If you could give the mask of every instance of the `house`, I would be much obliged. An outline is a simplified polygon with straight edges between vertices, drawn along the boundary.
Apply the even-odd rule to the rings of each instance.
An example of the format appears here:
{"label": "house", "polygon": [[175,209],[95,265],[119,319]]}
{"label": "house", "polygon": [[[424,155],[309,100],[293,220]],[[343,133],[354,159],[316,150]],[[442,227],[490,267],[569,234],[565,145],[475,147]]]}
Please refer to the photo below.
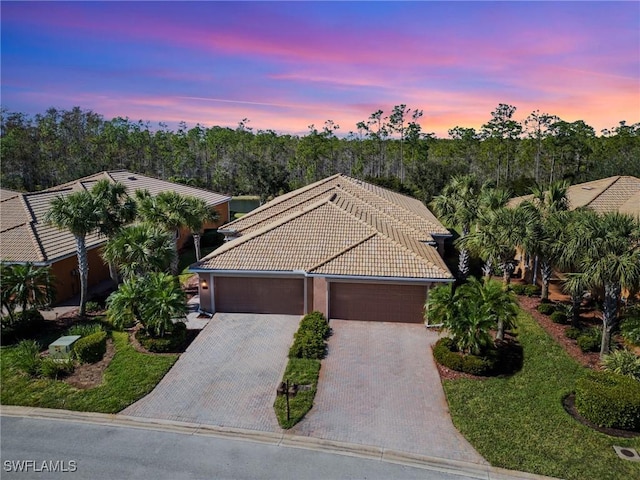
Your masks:
{"label": "house", "polygon": [[338,174],[276,198],[244,216],[220,228],[229,241],[189,269],[199,274],[200,309],[209,312],[236,312],[302,314],[315,310],[323,312],[329,318],[379,321],[422,322],[424,304],[430,287],[455,280],[437,250],[451,234],[420,201],[343,175]]}
{"label": "house", "polygon": [[[169,182],[122,170],[103,172],[42,191],[30,193],[23,193],[2,189],[0,196],[0,261],[8,263],[32,263],[38,266],[51,266],[51,272],[54,277],[57,291],[57,302],[65,300],[79,293],[80,285],[75,240],[71,233],[47,224],[44,219],[50,207],[50,201],[59,196],[64,196],[83,189],[89,190],[100,179],[123,183],[130,195],[138,189],[146,189],[154,195],[163,191],[172,191],[201,198],[220,214],[220,220],[214,224],[205,225],[205,228],[214,228],[229,221],[229,197],[201,189]],[[97,234],[91,234],[86,237],[89,267],[89,286],[93,286],[109,278],[109,269],[100,256],[100,248],[107,240]],[[179,246],[183,245],[189,237],[189,231],[179,231]]]}
{"label": "house", "polygon": [[[640,219],[640,178],[629,176],[615,176],[571,186],[567,190],[567,197],[570,210],[583,207],[589,208],[599,213],[612,212],[618,212],[632,215]],[[533,194],[512,198],[507,205],[514,207],[525,201],[533,199]]]}

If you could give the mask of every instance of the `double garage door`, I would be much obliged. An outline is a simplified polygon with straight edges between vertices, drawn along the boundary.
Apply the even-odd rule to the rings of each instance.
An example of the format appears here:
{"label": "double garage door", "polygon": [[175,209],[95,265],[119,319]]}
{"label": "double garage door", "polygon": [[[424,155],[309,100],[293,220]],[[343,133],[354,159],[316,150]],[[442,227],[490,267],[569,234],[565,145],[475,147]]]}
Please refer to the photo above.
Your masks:
{"label": "double garage door", "polygon": [[403,285],[330,282],[329,299],[330,318],[350,320],[414,323],[423,323],[423,309],[427,294],[427,287],[422,285]]}
{"label": "double garage door", "polygon": [[[349,320],[418,323],[423,322],[423,309],[427,294],[427,287],[423,285],[403,285],[364,283],[330,282],[326,284],[329,291],[329,318]],[[221,312],[244,313],[262,313],[304,315],[304,279],[295,278],[215,277],[215,310]]]}

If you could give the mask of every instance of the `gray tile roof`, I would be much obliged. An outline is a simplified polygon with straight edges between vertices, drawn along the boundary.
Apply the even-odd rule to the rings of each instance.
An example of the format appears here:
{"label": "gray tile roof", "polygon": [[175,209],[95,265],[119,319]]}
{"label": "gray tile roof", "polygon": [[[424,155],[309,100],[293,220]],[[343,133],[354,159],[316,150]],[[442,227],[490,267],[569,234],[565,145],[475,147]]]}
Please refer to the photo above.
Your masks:
{"label": "gray tile roof", "polygon": [[240,234],[238,238],[228,242],[191,267],[196,270],[273,271],[302,271],[312,274],[325,275],[449,280],[453,277],[435,248],[422,242],[434,240],[431,233],[444,235],[449,233],[419,201],[340,175],[339,174],[277,198],[237,220],[226,225],[223,230]]}

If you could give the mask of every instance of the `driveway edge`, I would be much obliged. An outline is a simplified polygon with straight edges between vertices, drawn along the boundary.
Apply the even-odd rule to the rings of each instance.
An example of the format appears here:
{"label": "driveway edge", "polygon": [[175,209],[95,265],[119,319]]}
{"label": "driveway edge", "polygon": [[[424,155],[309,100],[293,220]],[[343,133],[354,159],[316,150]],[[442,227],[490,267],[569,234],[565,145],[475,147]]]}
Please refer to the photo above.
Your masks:
{"label": "driveway edge", "polygon": [[291,434],[285,432],[277,433],[159,419],[150,419],[117,414],[108,414],[92,412],[84,412],[32,407],[0,405],[0,416],[17,417],[66,421],[152,430],[193,435],[211,436],[262,443],[286,447],[299,448],[365,458],[430,470],[469,476],[475,478],[489,480],[557,480],[550,477],[461,461],[419,455],[372,446],[340,442]]}

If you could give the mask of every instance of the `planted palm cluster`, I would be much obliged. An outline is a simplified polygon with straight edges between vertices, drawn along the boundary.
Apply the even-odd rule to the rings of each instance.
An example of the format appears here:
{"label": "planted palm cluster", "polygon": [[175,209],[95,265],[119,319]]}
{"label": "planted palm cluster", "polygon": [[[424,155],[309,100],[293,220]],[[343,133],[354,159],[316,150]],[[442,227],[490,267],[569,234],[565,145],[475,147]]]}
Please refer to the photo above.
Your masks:
{"label": "planted palm cluster", "polygon": [[482,281],[472,277],[467,282],[455,288],[454,285],[440,286],[431,290],[426,305],[426,316],[430,324],[440,324],[450,336],[440,339],[435,345],[433,350],[436,361],[447,368],[475,375],[489,375],[517,370],[522,363],[521,353],[513,337],[505,338],[505,332],[513,328],[518,314],[518,309],[514,293],[504,289],[500,282],[488,279]]}

